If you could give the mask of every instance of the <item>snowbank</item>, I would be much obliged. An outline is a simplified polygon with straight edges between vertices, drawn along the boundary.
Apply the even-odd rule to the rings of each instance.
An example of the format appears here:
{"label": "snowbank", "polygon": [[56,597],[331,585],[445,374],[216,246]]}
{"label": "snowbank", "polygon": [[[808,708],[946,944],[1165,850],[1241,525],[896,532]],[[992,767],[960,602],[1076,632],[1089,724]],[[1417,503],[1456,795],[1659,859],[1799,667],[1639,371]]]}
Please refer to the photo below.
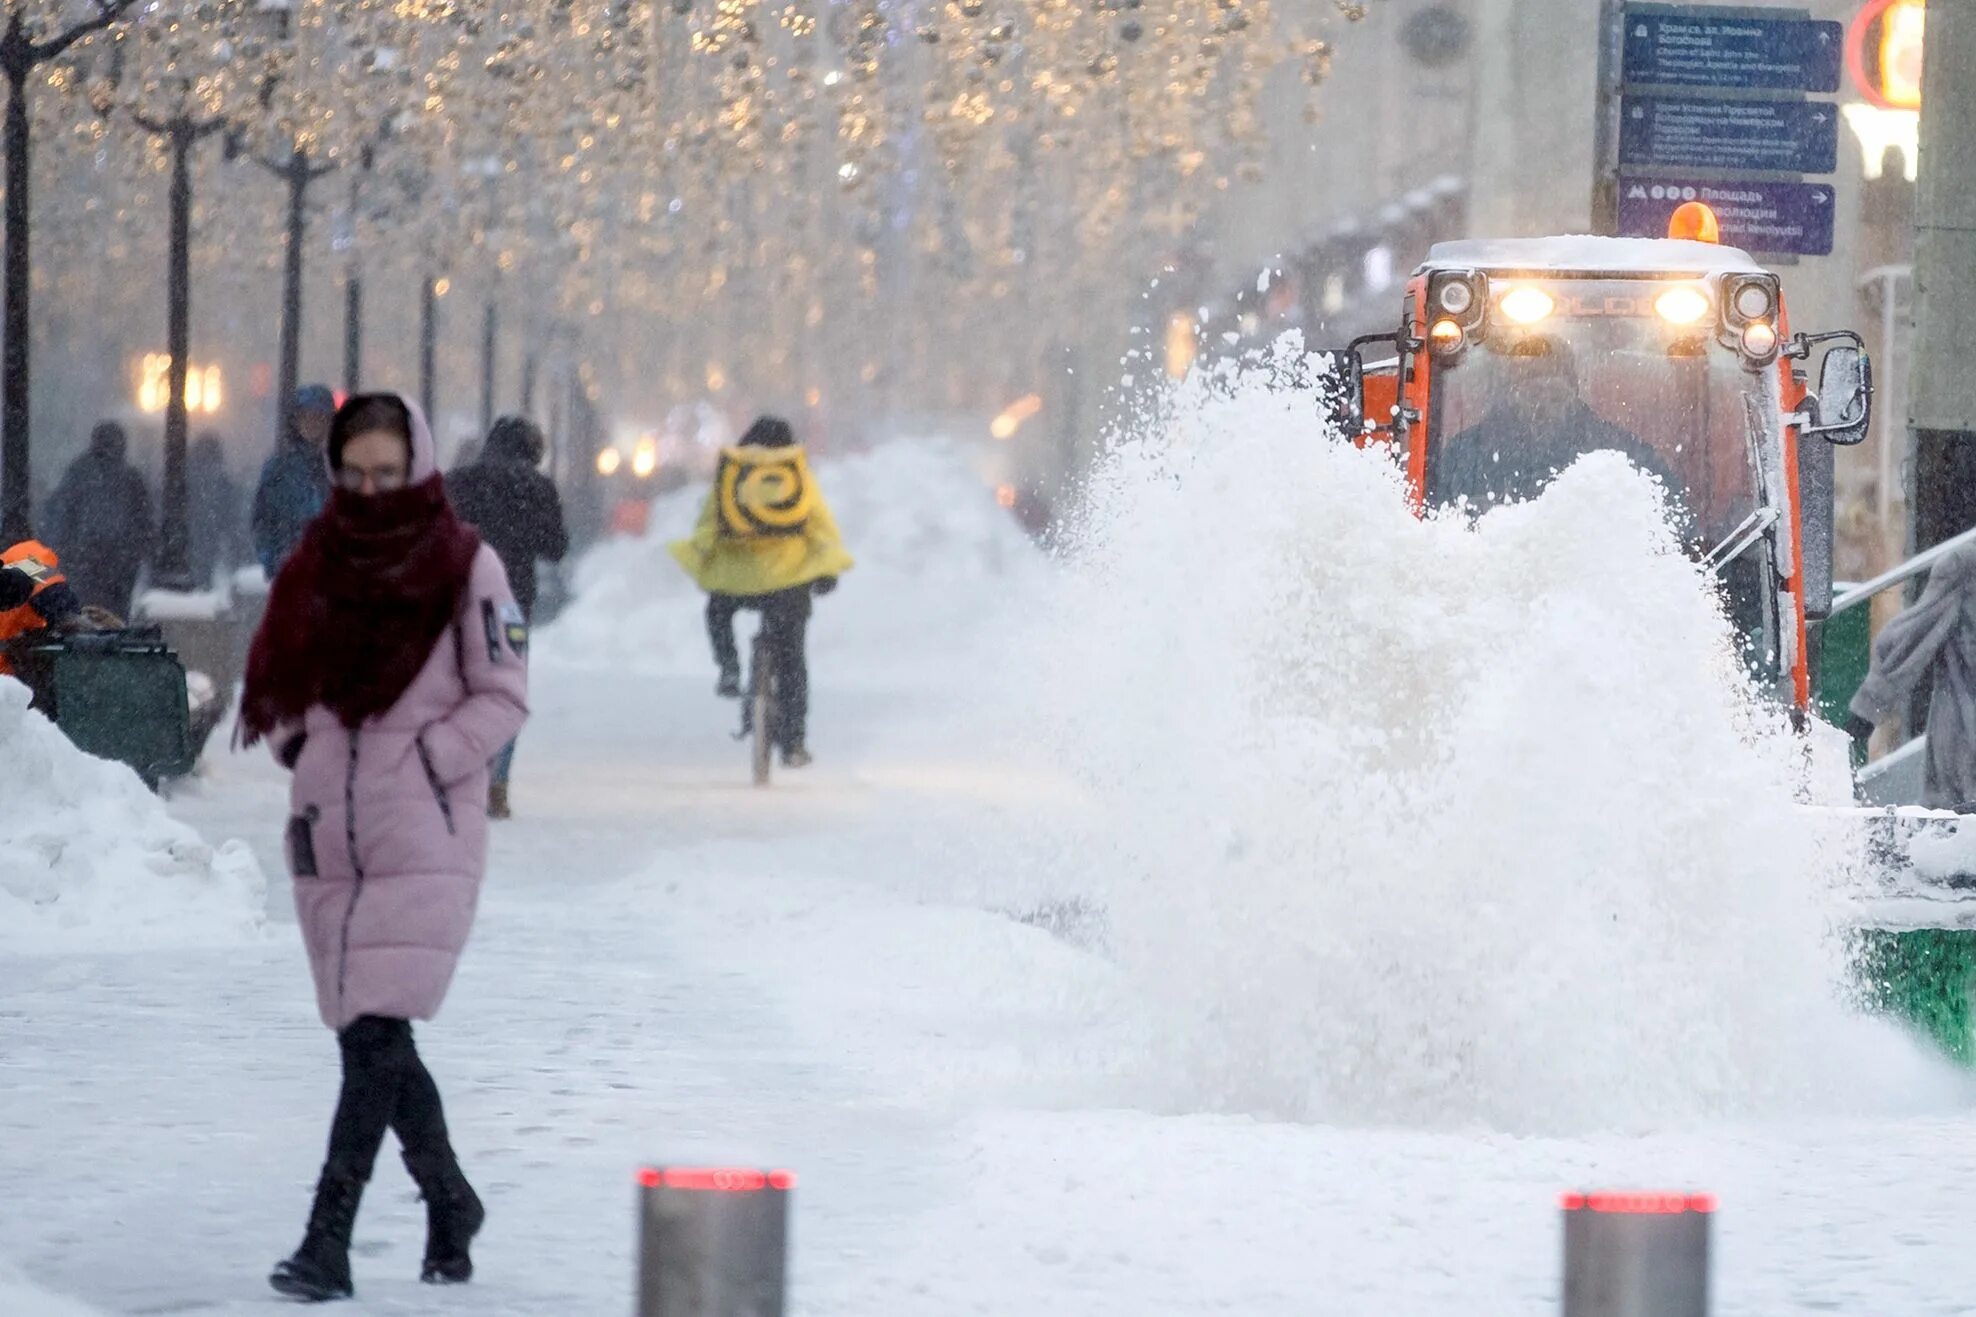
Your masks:
{"label": "snowbank", "polygon": [[0,1313],[37,1317],[100,1317],[99,1311],[72,1300],[57,1296],[32,1284],[4,1259],[0,1257]]}
{"label": "snowbank", "polygon": [[230,593],[222,590],[186,591],[150,589],[138,598],[134,616],[148,622],[187,621],[213,621],[226,613],[231,603]]}
{"label": "snowbank", "polygon": [[[1047,572],[1044,556],[1004,509],[957,442],[936,440],[894,442],[862,454],[819,463],[816,476],[858,564],[833,595],[819,600],[811,634],[812,665],[821,680],[838,685],[879,676],[931,675],[965,659],[985,624]],[[688,487],[653,501],[648,536],[607,540],[584,557],[574,572],[575,601],[539,638],[537,654],[546,661],[672,675],[710,676],[712,669],[702,616],[703,596],[667,552],[667,543],[691,534],[706,490]],[[745,638],[754,623],[744,617],[739,632]]]}
{"label": "snowbank", "polygon": [[1157,1041],[1143,1062],[1142,1100],[1157,1107],[1335,1121],[1540,1130],[1645,1126],[1703,1116],[1879,1100],[1842,1036],[1845,967],[1822,882],[1846,861],[1803,823],[1806,746],[1747,687],[1710,582],[1677,548],[1663,523],[1657,486],[1613,456],[1586,458],[1539,500],[1482,519],[1416,520],[1387,457],[1327,440],[1303,395],[1254,378],[1231,389],[1192,387],[1101,473],[1090,518],[1058,582],[1028,602],[978,717],[1017,730],[1006,752],[1074,779],[1083,805],[971,843],[944,865],[978,870],[981,882],[1102,908],[1107,949],[1132,976]]}
{"label": "snowbank", "polygon": [[28,711],[28,689],[10,677],[0,679],[0,842],[0,952],[114,950],[222,943],[253,935],[262,926],[266,881],[244,842],[230,841],[216,849],[174,819],[128,768],[83,754],[40,714]]}

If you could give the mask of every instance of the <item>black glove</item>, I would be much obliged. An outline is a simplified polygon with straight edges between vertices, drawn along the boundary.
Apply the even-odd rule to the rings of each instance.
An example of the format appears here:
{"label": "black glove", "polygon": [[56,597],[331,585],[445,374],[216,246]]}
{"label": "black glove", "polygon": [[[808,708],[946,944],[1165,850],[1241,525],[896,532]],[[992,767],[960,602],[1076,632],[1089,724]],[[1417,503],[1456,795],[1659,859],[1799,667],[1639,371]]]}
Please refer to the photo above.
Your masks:
{"label": "black glove", "polygon": [[36,583],[26,572],[13,565],[0,566],[0,611],[10,610],[27,602],[33,595]]}
{"label": "black glove", "polygon": [[1875,724],[1855,713],[1849,715],[1844,726],[1844,730],[1848,737],[1857,742],[1864,742],[1870,739],[1875,730]]}
{"label": "black glove", "polygon": [[828,595],[834,591],[838,583],[838,578],[834,576],[826,576],[815,581],[812,587],[814,594],[818,596]]}
{"label": "black glove", "polygon": [[30,601],[33,609],[49,626],[62,630],[78,629],[72,624],[79,620],[87,610],[71,587],[64,582],[46,587]]}

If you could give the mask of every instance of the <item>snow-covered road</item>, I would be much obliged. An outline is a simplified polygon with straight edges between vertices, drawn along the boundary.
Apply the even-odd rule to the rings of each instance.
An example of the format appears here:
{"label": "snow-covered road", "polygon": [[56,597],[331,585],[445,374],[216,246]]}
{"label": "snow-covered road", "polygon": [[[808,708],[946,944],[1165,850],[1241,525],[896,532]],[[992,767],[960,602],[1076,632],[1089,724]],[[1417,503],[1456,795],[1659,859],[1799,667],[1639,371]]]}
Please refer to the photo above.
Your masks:
{"label": "snow-covered road", "polygon": [[[1311,819],[1328,845],[1350,824],[1323,791],[1291,778],[1291,811],[1212,755],[1239,716],[1203,682],[1145,734],[1174,753],[1140,757],[1141,837],[1107,834],[1117,802],[991,737],[962,738],[956,712],[994,693],[908,651],[881,598],[819,611],[814,769],[756,792],[692,642],[691,598],[650,577],[681,611],[664,662],[578,668],[546,633],[516,779],[517,820],[498,828],[481,920],[444,1014],[420,1032],[464,1159],[491,1211],[472,1287],[443,1293],[416,1284],[422,1210],[388,1152],[358,1222],[356,1313],[622,1314],[632,1301],[633,1169],[646,1159],[763,1163],[796,1170],[793,1301],[802,1317],[1116,1317],[1220,1312],[1259,1317],[1507,1317],[1555,1310],[1559,1194],[1566,1187],[1698,1188],[1719,1195],[1717,1311],[1724,1317],[1833,1312],[1890,1317],[1976,1312],[1968,1204],[1976,1176],[1976,1102],[1886,1029],[1834,1030],[1821,1043],[1858,1093],[1832,1093],[1831,1115],[1772,1073],[1755,1089],[1690,1058],[1770,1027],[1777,1004],[1738,1000],[1691,1022],[1677,984],[1616,1011],[1605,978],[1634,944],[1659,967],[1714,936],[1715,911],[1691,908],[1678,847],[1651,858],[1670,878],[1653,909],[1632,910],[1616,884],[1594,894],[1648,929],[1589,949],[1561,995],[1528,996],[1519,980],[1448,1008],[1455,1060],[1403,1036],[1409,992],[1438,989],[1437,964],[1389,964],[1395,945],[1471,969],[1553,944],[1548,923],[1500,945],[1453,946],[1435,909],[1320,906],[1397,1005],[1297,998],[1304,983],[1347,992],[1338,951],[1314,942],[1294,958],[1240,918],[1287,919],[1318,869],[1273,876]],[[269,874],[267,935],[212,949],[0,955],[0,1257],[38,1284],[109,1313],[276,1313],[263,1276],[298,1238],[334,1095],[335,1047],[317,1021],[277,857],[283,785],[262,756],[224,757],[170,808],[210,839],[245,837]],[[1651,1106],[1572,1087],[1555,1104],[1498,1065],[1533,1041],[1558,1043],[1542,1075],[1635,1074]],[[1332,1076],[1342,1064],[1309,1043],[1335,1035],[1365,1047],[1330,1096],[1351,1118],[1271,1119],[1285,1075]],[[1208,1089],[1184,1064],[1202,1022],[1182,1009],[1193,998],[1243,1047],[1252,1089]],[[1201,944],[1175,961],[1223,979],[1155,983],[1136,943],[1160,900]],[[1079,687],[1096,721],[1160,658],[1099,615],[1126,680]],[[1580,868],[1508,891],[1509,864],[1494,871],[1512,914],[1547,901],[1566,930]],[[1116,947],[1092,951],[1087,911],[1043,902],[1089,883],[1113,899]],[[1182,874],[1221,903],[1183,902],[1152,845],[1194,866],[1189,830],[1210,833],[1218,862]],[[1159,639],[1184,658],[1214,632],[1179,590]],[[1437,1057],[1491,1092],[1453,1103],[1422,1064]],[[54,1317],[54,1300],[29,1300],[0,1273],[0,1317]],[[1424,558],[1394,567],[1425,592],[1471,568]],[[1666,1073],[1717,1084],[1691,1111],[1667,1101]],[[1643,775],[1657,771],[1630,722],[1610,732]],[[1560,719],[1607,697],[1551,684]],[[1392,1113],[1361,1110],[1386,1056]],[[1479,904],[1457,940],[1504,938]],[[1694,830],[1714,825],[1676,786],[1663,789]],[[1809,950],[1751,945],[1764,967]],[[1229,818],[1185,813],[1195,791]],[[1504,842],[1477,834],[1478,871]],[[1640,729],[1667,722],[1669,705],[1639,712]],[[1703,986],[1743,981],[1700,963]],[[859,639],[858,612],[893,629]]]}

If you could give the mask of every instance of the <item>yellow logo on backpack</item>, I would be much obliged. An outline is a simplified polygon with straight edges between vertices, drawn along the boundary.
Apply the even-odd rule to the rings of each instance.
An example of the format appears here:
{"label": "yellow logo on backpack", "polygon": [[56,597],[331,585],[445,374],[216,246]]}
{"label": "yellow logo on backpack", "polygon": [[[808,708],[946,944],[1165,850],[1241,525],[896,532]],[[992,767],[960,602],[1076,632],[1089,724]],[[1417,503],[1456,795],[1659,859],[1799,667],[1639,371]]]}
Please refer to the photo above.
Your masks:
{"label": "yellow logo on backpack", "polygon": [[786,447],[777,449],[729,449],[723,451],[715,482],[721,534],[736,538],[798,536],[805,530],[814,502],[814,490],[803,449]]}

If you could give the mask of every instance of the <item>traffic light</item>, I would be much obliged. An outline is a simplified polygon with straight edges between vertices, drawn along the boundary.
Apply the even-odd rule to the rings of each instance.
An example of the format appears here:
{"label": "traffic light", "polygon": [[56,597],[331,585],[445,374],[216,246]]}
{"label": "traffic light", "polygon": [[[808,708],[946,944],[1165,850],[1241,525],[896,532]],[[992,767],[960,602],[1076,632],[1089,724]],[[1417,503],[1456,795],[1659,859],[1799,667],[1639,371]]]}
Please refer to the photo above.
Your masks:
{"label": "traffic light", "polygon": [[1867,101],[1883,109],[1915,110],[1920,107],[1925,16],[1925,0],[1869,0],[1849,26],[1846,51],[1848,71],[1855,87]]}

